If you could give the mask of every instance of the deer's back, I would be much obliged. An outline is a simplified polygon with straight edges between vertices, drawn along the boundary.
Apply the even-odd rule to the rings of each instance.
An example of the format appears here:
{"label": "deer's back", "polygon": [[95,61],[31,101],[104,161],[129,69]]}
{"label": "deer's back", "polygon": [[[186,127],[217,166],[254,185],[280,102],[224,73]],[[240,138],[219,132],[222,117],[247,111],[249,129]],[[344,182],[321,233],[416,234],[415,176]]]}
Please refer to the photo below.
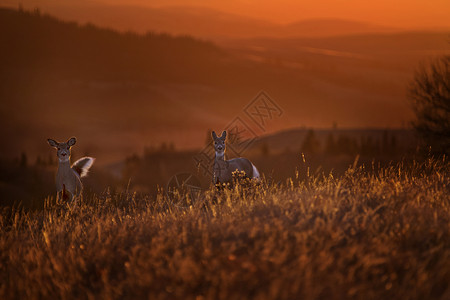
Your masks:
{"label": "deer's back", "polygon": [[214,172],[215,174],[214,181],[216,184],[217,180],[221,183],[228,183],[232,181],[232,173],[237,170],[237,171],[241,171],[245,172],[246,176],[251,178],[253,175],[253,165],[248,159],[244,158],[237,158],[224,161],[216,161],[214,167]]}
{"label": "deer's back", "polygon": [[234,170],[244,171],[247,176],[252,177],[253,173],[252,163],[247,159],[245,158],[236,158],[228,161],[230,166],[231,172],[236,171]]}

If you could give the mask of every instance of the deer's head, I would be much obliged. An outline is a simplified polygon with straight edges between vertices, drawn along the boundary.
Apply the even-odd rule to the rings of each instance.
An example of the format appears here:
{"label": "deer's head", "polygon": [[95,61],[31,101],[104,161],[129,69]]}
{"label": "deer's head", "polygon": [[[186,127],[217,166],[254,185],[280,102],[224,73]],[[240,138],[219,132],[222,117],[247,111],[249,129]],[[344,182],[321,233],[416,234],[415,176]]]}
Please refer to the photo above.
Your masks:
{"label": "deer's head", "polygon": [[57,156],[60,162],[65,162],[70,160],[71,148],[76,143],[76,139],[77,138],[73,137],[66,142],[60,143],[52,139],[48,139],[48,141],[49,145],[57,149]]}
{"label": "deer's head", "polygon": [[223,156],[226,147],[225,142],[227,133],[225,132],[227,131],[223,131],[220,137],[216,136],[218,135],[213,131],[212,132],[212,136],[213,138],[215,151],[217,156]]}

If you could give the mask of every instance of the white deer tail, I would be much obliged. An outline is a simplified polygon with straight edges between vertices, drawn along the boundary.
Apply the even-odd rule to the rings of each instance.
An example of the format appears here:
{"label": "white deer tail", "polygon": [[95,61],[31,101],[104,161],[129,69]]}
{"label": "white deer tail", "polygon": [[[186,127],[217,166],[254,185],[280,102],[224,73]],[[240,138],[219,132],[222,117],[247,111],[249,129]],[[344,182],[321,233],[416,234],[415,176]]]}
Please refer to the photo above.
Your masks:
{"label": "white deer tail", "polygon": [[72,168],[80,177],[83,177],[87,175],[89,170],[93,164],[95,160],[95,158],[89,157],[84,157],[80,159],[73,163]]}
{"label": "white deer tail", "polygon": [[260,180],[258,179],[260,179],[260,175],[259,172],[256,167],[252,164],[253,171],[253,175],[252,178]]}

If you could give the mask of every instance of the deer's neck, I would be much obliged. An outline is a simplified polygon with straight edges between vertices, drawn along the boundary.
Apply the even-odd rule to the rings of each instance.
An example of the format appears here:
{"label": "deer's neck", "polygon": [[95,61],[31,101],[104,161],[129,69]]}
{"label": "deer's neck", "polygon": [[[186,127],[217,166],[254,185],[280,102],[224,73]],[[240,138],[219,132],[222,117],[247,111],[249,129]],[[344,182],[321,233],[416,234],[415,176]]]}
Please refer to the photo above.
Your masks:
{"label": "deer's neck", "polygon": [[216,152],[215,157],[215,161],[220,162],[224,162],[225,160],[223,151],[222,153],[221,153]]}
{"label": "deer's neck", "polygon": [[214,173],[213,180],[215,184],[220,182],[224,180],[224,177],[227,173],[228,167],[228,163],[224,158],[224,153],[217,153],[216,151],[216,153],[213,170]]}
{"label": "deer's neck", "polygon": [[61,161],[60,159],[58,167],[58,171],[65,171],[71,169],[70,162],[70,160]]}

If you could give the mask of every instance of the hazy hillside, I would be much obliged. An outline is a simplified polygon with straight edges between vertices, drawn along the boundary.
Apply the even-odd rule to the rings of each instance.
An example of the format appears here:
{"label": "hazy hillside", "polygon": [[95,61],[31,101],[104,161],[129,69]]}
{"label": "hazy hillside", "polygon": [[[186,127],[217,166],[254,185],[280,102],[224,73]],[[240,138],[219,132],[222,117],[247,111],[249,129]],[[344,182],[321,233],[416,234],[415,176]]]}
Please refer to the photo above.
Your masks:
{"label": "hazy hillside", "polygon": [[[191,72],[194,68],[203,71],[196,74],[204,74],[208,64],[223,56],[223,52],[210,43],[197,40],[186,36],[176,38],[166,34],[154,34],[150,33],[142,36],[132,33],[121,34],[115,31],[107,29],[101,29],[92,25],[79,26],[75,23],[71,23],[59,21],[47,15],[42,16],[38,13],[28,13],[1,9],[1,29],[0,42],[8,47],[3,47],[0,59],[4,68],[31,69],[65,72],[59,75],[73,79],[96,80],[118,80],[184,81],[188,79],[195,81]],[[114,62],[114,66],[111,70],[110,62]],[[158,70],[150,73],[149,70]]]}
{"label": "hazy hillside", "polygon": [[[41,140],[48,135],[55,135],[64,138],[67,133],[93,136],[92,131],[99,134],[113,131],[118,141],[123,132],[139,131],[139,135],[150,128],[166,135],[165,129],[177,127],[181,118],[193,108],[186,100],[192,98],[200,102],[210,99],[211,85],[218,86],[235,68],[225,53],[214,45],[188,37],[174,37],[164,34],[139,35],[131,33],[123,34],[107,29],[100,29],[92,25],[80,26],[74,23],[62,22],[51,17],[32,13],[1,9],[0,14],[0,43],[7,46],[0,48],[0,63],[2,67],[0,74],[2,104],[0,108],[3,135],[19,134],[24,138],[38,135]],[[203,115],[200,103],[196,109],[201,111],[189,115]],[[123,103],[128,101],[129,105],[124,111]],[[194,126],[202,126],[200,118]],[[245,75],[245,66],[238,70]],[[115,145],[117,150],[123,146],[123,139],[121,145]],[[2,145],[2,151],[11,145]],[[196,96],[200,93],[204,95],[200,98]],[[15,129],[13,134],[9,128]]]}
{"label": "hazy hillside", "polygon": [[76,20],[82,23],[89,22],[123,31],[131,30],[142,33],[149,31],[162,32],[168,32],[174,34],[186,34],[214,40],[220,40],[226,38],[248,38],[257,36],[285,38],[290,37],[318,37],[376,32],[392,32],[400,30],[368,23],[337,19],[325,19],[303,20],[285,25],[270,22],[262,19],[247,17],[219,11],[207,7],[191,6],[168,6],[154,7],[130,5],[111,5],[93,2],[57,3],[45,1],[39,5],[26,2],[27,8],[38,7],[44,12],[69,20]]}
{"label": "hazy hillside", "polygon": [[147,146],[173,142],[178,149],[197,148],[203,146],[207,129],[221,130],[237,116],[243,113],[243,108],[262,90],[266,90],[284,111],[282,116],[258,135],[300,126],[329,128],[335,122],[341,127],[391,127],[407,126],[411,116],[406,96],[406,86],[416,65],[431,54],[448,52],[447,33],[410,33],[391,35],[365,35],[316,39],[259,39],[231,41],[221,48],[208,42],[188,37],[175,37],[164,34],[145,34],[121,33],[91,25],[83,26],[58,20],[42,14],[0,9],[0,18],[0,54],[1,135],[10,139],[13,143],[1,143],[0,155],[18,156],[21,150],[31,155],[48,154],[51,150],[45,141],[49,137],[62,140],[74,135],[81,141],[76,150],[83,154],[95,154],[100,164],[106,160],[116,161]]}

